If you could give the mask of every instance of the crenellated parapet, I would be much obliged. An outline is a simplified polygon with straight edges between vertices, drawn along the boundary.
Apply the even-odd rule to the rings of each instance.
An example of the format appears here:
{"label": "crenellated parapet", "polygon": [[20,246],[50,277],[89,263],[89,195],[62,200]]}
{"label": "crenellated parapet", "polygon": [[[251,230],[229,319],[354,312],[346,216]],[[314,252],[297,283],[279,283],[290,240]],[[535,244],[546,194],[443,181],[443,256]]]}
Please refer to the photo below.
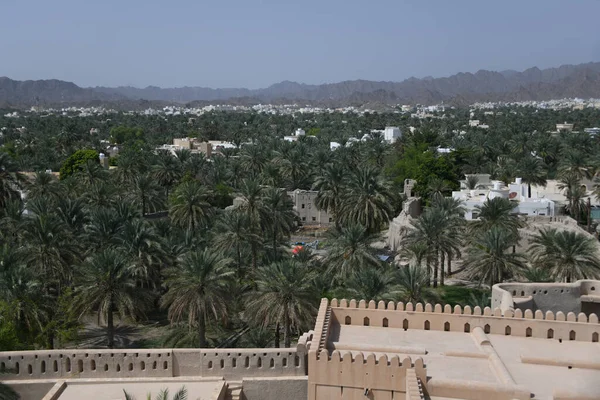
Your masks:
{"label": "crenellated parapet", "polygon": [[384,391],[403,393],[407,391],[407,371],[414,371],[416,377],[422,381],[426,380],[427,372],[422,359],[405,357],[401,360],[398,356],[389,357],[384,354],[378,357],[373,353],[368,353],[349,351],[333,351],[330,355],[327,350],[321,350],[319,357],[311,360],[309,372],[309,383],[316,386],[335,386],[363,390],[369,388]]}
{"label": "crenellated parapet", "polygon": [[0,352],[0,370],[5,372],[3,378],[12,380],[27,379],[124,378],[152,378],[190,376],[222,377],[239,380],[252,377],[272,377],[305,376],[307,372],[307,356],[311,333],[302,336],[296,348],[228,349],[123,349],[103,350],[96,349],[78,350],[63,350]]}
{"label": "crenellated parapet", "polygon": [[474,327],[481,327],[485,333],[588,342],[598,342],[600,331],[597,315],[580,313],[546,312],[526,310],[506,310],[496,309],[465,306],[466,307],[435,304],[410,303],[380,302],[359,300],[333,299],[330,304],[331,318],[341,325],[349,325],[387,327],[405,329],[414,329],[459,332],[471,332]]}

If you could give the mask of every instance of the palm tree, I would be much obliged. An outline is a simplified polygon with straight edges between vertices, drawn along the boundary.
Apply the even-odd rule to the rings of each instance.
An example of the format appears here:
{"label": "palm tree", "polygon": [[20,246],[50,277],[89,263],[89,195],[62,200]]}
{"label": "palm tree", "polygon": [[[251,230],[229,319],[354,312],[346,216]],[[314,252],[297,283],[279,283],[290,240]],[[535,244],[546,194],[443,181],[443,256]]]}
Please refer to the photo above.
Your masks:
{"label": "palm tree", "polygon": [[[186,400],[188,396],[187,390],[184,386],[177,391],[172,398],[172,400]],[[168,387],[160,391],[155,398],[155,400],[170,400]],[[135,400],[135,398],[127,392],[128,391],[123,390],[125,396],[125,400]],[[147,395],[147,400],[152,400],[149,392]]]}
{"label": "palm tree", "polygon": [[[260,185],[258,181],[253,179],[246,179],[242,181],[241,188],[241,196],[242,202],[240,206],[240,211],[246,215],[249,221],[252,232],[259,235],[259,229],[267,218],[267,211],[262,202],[263,198],[263,192],[264,188]],[[252,266],[254,270],[257,268],[258,262],[258,243],[254,242],[251,247],[252,261]]]}
{"label": "palm tree", "polygon": [[333,163],[325,166],[324,170],[317,176],[313,185],[313,190],[318,191],[315,201],[315,205],[318,209],[327,211],[334,219],[336,228],[340,228],[338,215],[345,187],[345,172],[339,163]]}
{"label": "palm tree", "polygon": [[128,260],[127,256],[121,252],[113,249],[107,249],[96,253],[85,261],[80,271],[80,275],[76,281],[76,293],[73,307],[81,318],[91,311],[95,311],[100,322],[107,322],[107,342],[108,348],[114,348],[114,314],[117,313],[121,319],[128,317],[134,320],[143,315],[143,311],[151,302],[151,296],[147,291],[136,285],[135,272]]}
{"label": "palm tree", "polygon": [[273,248],[273,254],[276,260],[278,254],[278,243],[284,238],[289,240],[292,231],[295,225],[296,215],[293,209],[293,205],[292,201],[285,191],[286,190],[270,187],[263,191],[262,203],[266,210],[266,214],[267,218],[263,221],[263,231],[269,232],[271,241]]}
{"label": "palm tree", "polygon": [[250,177],[257,178],[262,172],[267,162],[267,155],[262,147],[257,145],[245,145],[240,153],[241,164],[244,170],[248,172]]}
{"label": "palm tree", "polygon": [[88,218],[84,209],[84,204],[81,198],[74,199],[69,197],[60,197],[57,202],[56,209],[56,214],[66,226],[74,237],[78,237],[82,233]]}
{"label": "palm tree", "polygon": [[25,181],[25,177],[18,172],[18,167],[6,152],[0,152],[0,208],[4,208],[9,200],[20,199],[21,197],[19,191]]}
{"label": "palm tree", "polygon": [[475,206],[479,214],[479,219],[472,222],[471,227],[473,232],[483,233],[489,230],[493,227],[497,227],[512,232],[516,235],[518,232],[518,228],[522,227],[522,223],[519,219],[517,215],[511,213],[515,206],[509,199],[497,197],[491,199],[487,199],[482,206]]}
{"label": "palm tree", "polygon": [[27,186],[27,197],[30,199],[42,197],[48,197],[46,198],[56,199],[60,198],[61,193],[62,189],[59,184],[58,180],[50,173],[44,172],[37,172],[34,176],[32,181]]}
{"label": "palm tree", "polygon": [[55,214],[46,213],[29,216],[24,222],[22,234],[23,239],[26,244],[26,250],[24,255],[27,265],[42,278],[48,291],[50,286],[58,285],[59,289],[62,284],[70,282],[72,277],[72,267],[79,259],[77,246],[68,233],[64,224]]}
{"label": "palm tree", "polygon": [[247,215],[237,210],[233,210],[224,212],[216,223],[214,228],[216,233],[213,239],[213,244],[216,250],[220,251],[225,254],[232,253],[235,259],[239,278],[243,278],[243,256],[245,252],[253,247],[258,247],[261,242],[261,237],[255,233],[251,226]]}
{"label": "palm tree", "polygon": [[313,274],[294,260],[287,259],[264,266],[257,270],[255,277],[256,290],[250,293],[246,309],[247,313],[265,325],[275,324],[283,326],[284,334],[284,346],[288,349],[291,345],[291,329],[301,330],[306,328],[312,321],[317,311],[316,304],[317,299],[312,282]]}
{"label": "palm tree", "polygon": [[593,279],[600,276],[600,259],[598,255],[598,242],[592,237],[579,232],[565,231],[558,231],[555,229],[542,229],[532,238],[529,250],[532,254],[537,264],[544,265],[549,268],[550,274],[556,280],[569,282],[580,279]]}
{"label": "palm tree", "polygon": [[91,249],[98,250],[119,243],[118,239],[121,232],[126,221],[114,208],[97,208],[90,211],[89,216],[89,221],[84,229],[87,240],[91,245]]}
{"label": "palm tree", "polygon": [[119,246],[130,258],[132,262],[132,272],[142,283],[159,284],[161,260],[165,259],[160,238],[152,228],[145,220],[139,219],[135,219],[125,223],[122,230],[118,235]]}
{"label": "palm tree", "polygon": [[96,160],[89,160],[82,166],[82,170],[77,172],[77,177],[86,185],[90,185],[107,180],[109,176],[108,171],[103,168]]}
{"label": "palm tree", "polygon": [[374,241],[377,240],[377,236],[369,233],[363,226],[356,224],[351,225],[329,233],[330,247],[329,251],[325,259],[324,264],[328,266],[328,272],[337,278],[344,279],[349,277],[360,269],[377,266],[379,262],[371,246]]}
{"label": "palm tree", "polygon": [[569,172],[562,175],[557,186],[559,190],[563,191],[568,201],[568,207],[569,215],[577,221],[579,221],[581,216],[582,211],[586,207],[584,199],[587,197],[586,189],[582,186],[579,176],[575,173]]}
{"label": "palm tree", "polygon": [[395,285],[396,279],[396,272],[394,268],[384,264],[384,267],[376,268],[370,267],[359,269],[344,282],[344,287],[340,291],[341,297],[379,301],[380,300],[389,301],[395,299],[397,293]]}
{"label": "palm tree", "polygon": [[170,188],[181,178],[181,167],[176,158],[172,156],[170,152],[166,151],[159,151],[158,153],[157,162],[152,167],[152,176],[156,179],[157,183],[165,189],[165,198],[169,197]]}
{"label": "palm tree", "polygon": [[208,165],[208,161],[203,153],[192,153],[188,159],[183,163],[183,173],[188,176],[197,179],[203,174]]}
{"label": "palm tree", "polygon": [[22,255],[20,250],[4,244],[0,249],[0,264],[2,268],[0,272],[0,297],[8,306],[3,316],[13,322],[20,340],[25,343],[33,339],[42,331],[48,319],[48,313],[52,300],[42,289],[42,285],[32,270],[21,263]]}
{"label": "palm tree", "polygon": [[423,267],[423,261],[427,259],[431,251],[430,247],[423,241],[418,241],[410,242],[406,241],[402,247],[401,252],[401,256],[408,260],[410,264],[415,265],[419,267]]}
{"label": "palm tree", "polygon": [[478,295],[477,296],[475,292],[471,292],[469,298],[468,305],[473,308],[479,306],[482,310],[486,308],[484,307],[489,307],[491,303],[490,293],[486,291],[484,291]]}
{"label": "palm tree", "polygon": [[188,180],[178,186],[172,194],[170,202],[169,215],[174,224],[192,231],[206,223],[213,214],[213,209],[208,201],[209,193],[205,187],[195,180]]}
{"label": "palm tree", "polygon": [[351,175],[346,189],[344,192],[342,203],[339,211],[341,223],[347,225],[354,223],[364,225],[370,233],[378,233],[394,216],[394,207],[397,197],[393,194],[390,183],[384,179],[380,173],[375,168],[369,167],[361,167]]}
{"label": "palm tree", "polygon": [[426,257],[427,273],[431,278],[431,265],[433,261],[433,285],[437,288],[440,254],[442,257],[442,271],[443,269],[444,255],[458,253],[460,244],[460,235],[458,217],[440,207],[430,207],[413,223],[404,240],[404,246],[410,246],[419,243],[425,244],[429,250]]}
{"label": "palm tree", "polygon": [[532,156],[523,156],[520,160],[517,165],[517,171],[523,182],[528,184],[528,198],[531,198],[531,184],[536,185],[545,186],[546,184],[547,171],[545,170],[543,162],[539,159]]}
{"label": "palm tree", "polygon": [[111,182],[106,182],[102,181],[100,182],[94,183],[88,186],[83,194],[82,198],[93,208],[100,207],[108,207],[112,205],[117,202],[118,194],[118,187]]}
{"label": "palm tree", "polygon": [[451,266],[451,262],[454,255],[460,255],[460,246],[462,243],[463,229],[465,225],[464,215],[466,210],[461,200],[456,199],[449,197],[444,197],[440,195],[436,195],[432,200],[431,207],[439,209],[443,213],[445,222],[444,226],[445,230],[441,237],[439,249],[441,258],[440,281],[442,286],[444,283],[444,260],[447,255],[448,267],[448,274],[452,274]]}
{"label": "palm tree", "polygon": [[448,191],[450,187],[447,182],[440,178],[437,177],[430,179],[427,185],[427,192],[429,193],[430,197],[439,196],[443,197],[444,193]]}
{"label": "palm tree", "polygon": [[466,183],[467,189],[472,190],[478,189],[477,188],[479,184],[479,178],[475,175],[469,175],[467,176],[466,177]]}
{"label": "palm tree", "polygon": [[588,155],[583,151],[577,148],[570,148],[563,151],[559,164],[559,171],[562,175],[571,174],[580,179],[586,178],[590,179],[594,174],[594,169],[591,161]]}
{"label": "palm tree", "polygon": [[551,282],[553,281],[548,268],[546,268],[542,265],[534,266],[536,265],[530,267],[523,271],[523,277],[529,282]]}
{"label": "palm tree", "polygon": [[433,302],[437,300],[437,296],[433,290],[429,286],[429,278],[427,273],[420,265],[410,265],[408,266],[400,267],[396,275],[396,280],[399,299],[405,302],[411,302],[415,303],[420,302]]}
{"label": "palm tree", "polygon": [[292,190],[306,188],[307,172],[308,169],[306,165],[307,159],[307,154],[303,151],[303,147],[298,144],[293,144],[292,147],[283,148],[282,151],[276,154],[275,161],[279,168],[282,176],[288,181],[286,188]]}
{"label": "palm tree", "polygon": [[148,174],[142,174],[136,176],[133,180],[129,193],[131,198],[140,206],[141,214],[143,216],[148,212],[157,210],[162,204],[160,196],[160,189],[156,182],[155,178]]}
{"label": "palm tree", "polygon": [[508,277],[513,277],[518,275],[524,270],[525,266],[524,257],[518,253],[511,253],[506,251],[515,244],[515,235],[510,231],[497,226],[493,226],[488,230],[480,234],[476,237],[472,239],[472,244],[463,265],[467,274],[473,279],[478,279],[480,284],[487,280],[491,286],[502,281]]}
{"label": "palm tree", "polygon": [[168,289],[162,298],[161,303],[163,307],[168,307],[168,317],[171,323],[177,323],[186,317],[190,328],[193,324],[197,324],[199,339],[198,346],[201,348],[206,347],[206,323],[208,318],[212,316],[216,319],[221,319],[227,316],[227,304],[230,299],[230,284],[233,273],[228,267],[230,260],[222,257],[217,253],[206,249],[202,251],[194,251],[184,256],[176,266],[167,271],[166,285]]}

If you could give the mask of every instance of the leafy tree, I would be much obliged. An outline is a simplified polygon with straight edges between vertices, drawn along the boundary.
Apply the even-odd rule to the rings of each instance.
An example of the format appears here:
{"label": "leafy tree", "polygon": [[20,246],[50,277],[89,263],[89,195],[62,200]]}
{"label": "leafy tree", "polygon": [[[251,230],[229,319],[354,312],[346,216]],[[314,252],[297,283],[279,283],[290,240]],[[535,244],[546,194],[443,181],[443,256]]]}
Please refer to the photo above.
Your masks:
{"label": "leafy tree", "polygon": [[140,141],[144,141],[144,133],[141,128],[122,126],[118,126],[110,130],[110,139],[112,143],[119,144],[123,144],[129,142]]}
{"label": "leafy tree", "polygon": [[99,163],[99,153],[94,150],[87,150],[83,149],[77,151],[70,156],[63,164],[60,170],[60,180],[64,179],[74,174],[79,171],[82,171],[84,167],[88,161]]}
{"label": "leafy tree", "polygon": [[421,143],[408,146],[403,152],[394,155],[388,165],[388,173],[392,178],[396,185],[403,185],[406,179],[414,179],[418,182],[415,188],[415,192],[420,196],[427,194],[427,189],[431,180],[436,178],[448,183],[458,181],[458,169],[452,155],[444,154],[439,154],[429,149],[427,143]]}

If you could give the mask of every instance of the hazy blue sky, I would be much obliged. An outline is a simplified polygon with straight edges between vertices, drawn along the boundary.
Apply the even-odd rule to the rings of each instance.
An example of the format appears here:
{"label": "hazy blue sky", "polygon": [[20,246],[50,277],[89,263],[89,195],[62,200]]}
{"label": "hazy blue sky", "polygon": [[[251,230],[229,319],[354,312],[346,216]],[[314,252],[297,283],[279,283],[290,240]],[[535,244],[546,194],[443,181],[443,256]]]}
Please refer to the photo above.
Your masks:
{"label": "hazy blue sky", "polygon": [[0,75],[20,80],[54,78],[72,81],[83,86],[108,85],[161,86],[262,87],[284,80],[315,84],[353,79],[388,80],[398,81],[409,77],[444,76],[459,72],[474,72],[480,69],[523,69],[533,66],[546,67],[600,60],[600,0],[469,0],[412,1],[392,0],[310,0],[296,1],[278,0],[212,1],[190,0],[0,0]]}

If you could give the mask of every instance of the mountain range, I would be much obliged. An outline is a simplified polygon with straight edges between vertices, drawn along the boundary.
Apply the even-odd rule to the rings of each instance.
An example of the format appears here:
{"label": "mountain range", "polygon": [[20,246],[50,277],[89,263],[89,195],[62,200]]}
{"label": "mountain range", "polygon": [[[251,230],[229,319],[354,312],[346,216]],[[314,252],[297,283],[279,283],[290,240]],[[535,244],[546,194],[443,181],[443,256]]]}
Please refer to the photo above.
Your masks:
{"label": "mountain range", "polygon": [[510,70],[498,72],[483,70],[473,73],[459,73],[448,77],[438,78],[429,77],[418,79],[413,77],[400,82],[357,80],[329,84],[313,85],[284,81],[265,88],[252,90],[243,88],[219,89],[200,87],[161,88],[152,86],[141,89],[133,87],[105,87],[83,88],[71,82],[56,80],[18,81],[0,76],[0,106],[13,107],[72,105],[95,105],[106,104],[137,108],[160,104],[179,104],[213,102],[239,104],[276,103],[291,102],[336,106],[345,105],[361,105],[367,103],[400,104],[438,104],[442,102],[460,105],[468,104],[478,101],[510,101],[543,100],[572,97],[589,98],[600,98],[600,62],[575,65],[564,65],[557,68],[541,69],[534,67],[521,72]]}

